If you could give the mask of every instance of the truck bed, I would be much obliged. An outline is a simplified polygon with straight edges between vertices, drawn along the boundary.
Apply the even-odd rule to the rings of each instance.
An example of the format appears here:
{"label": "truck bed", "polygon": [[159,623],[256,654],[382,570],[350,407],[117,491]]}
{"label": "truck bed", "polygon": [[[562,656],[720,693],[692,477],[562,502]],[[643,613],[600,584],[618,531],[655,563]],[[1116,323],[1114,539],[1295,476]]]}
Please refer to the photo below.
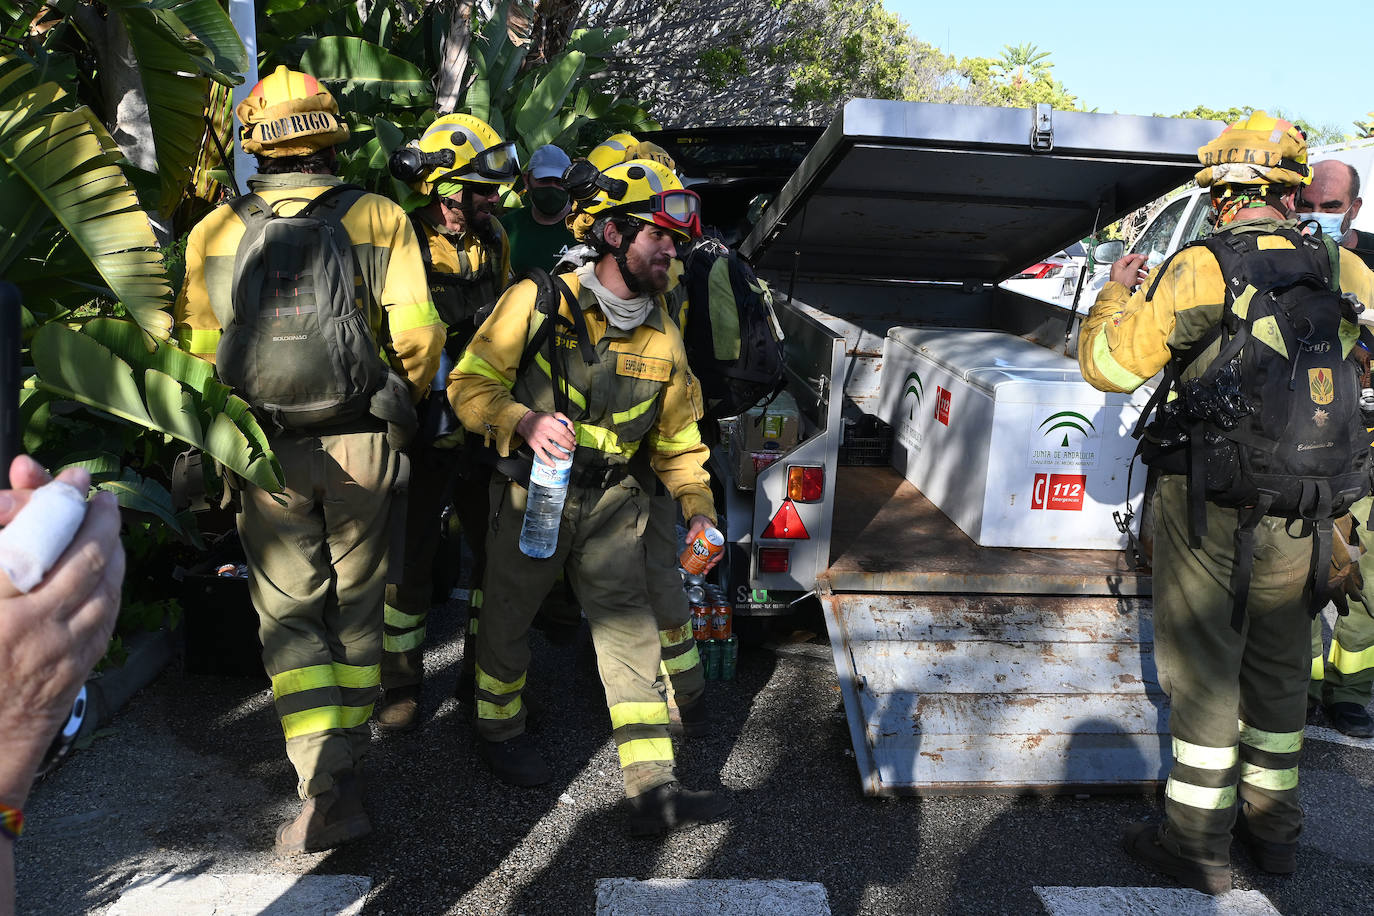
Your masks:
{"label": "truck bed", "polygon": [[980,547],[894,469],[887,467],[841,467],[838,471],[836,504],[832,532],[830,566],[823,577],[834,592],[914,592],[931,593],[1149,596],[1151,586],[1149,571],[1133,570],[1124,551],[993,548]]}

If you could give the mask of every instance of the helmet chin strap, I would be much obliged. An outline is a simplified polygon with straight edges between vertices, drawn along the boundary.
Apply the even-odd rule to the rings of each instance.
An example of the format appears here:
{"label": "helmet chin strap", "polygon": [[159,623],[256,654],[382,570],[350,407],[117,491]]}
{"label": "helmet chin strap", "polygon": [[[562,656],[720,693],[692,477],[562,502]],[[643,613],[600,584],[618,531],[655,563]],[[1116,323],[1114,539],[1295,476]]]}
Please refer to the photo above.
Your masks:
{"label": "helmet chin strap", "polygon": [[611,253],[616,263],[624,283],[633,296],[637,297],[643,293],[643,287],[627,266],[627,253],[638,233],[643,228],[643,224],[637,220],[627,220],[629,227],[621,233],[622,239],[620,245],[613,249]]}

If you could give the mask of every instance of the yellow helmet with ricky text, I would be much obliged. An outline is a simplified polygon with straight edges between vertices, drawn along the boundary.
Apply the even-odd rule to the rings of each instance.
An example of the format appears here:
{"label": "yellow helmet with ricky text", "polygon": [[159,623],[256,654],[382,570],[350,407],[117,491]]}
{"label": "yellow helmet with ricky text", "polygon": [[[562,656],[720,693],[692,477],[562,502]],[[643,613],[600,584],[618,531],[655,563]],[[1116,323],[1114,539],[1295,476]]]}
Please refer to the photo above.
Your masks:
{"label": "yellow helmet with ricky text", "polygon": [[310,74],[278,66],[274,72],[257,83],[235,109],[241,128],[240,139],[245,152],[268,157],[301,156],[341,143],[349,139],[349,129],[340,117],[338,105],[327,88]]}
{"label": "yellow helmet with ricky text", "polygon": [[[695,238],[701,234],[700,199],[696,193],[685,189],[674,172],[660,163],[649,160],[633,160],[605,169],[596,180],[596,193],[578,202],[575,213],[596,220],[606,216],[629,216],[671,231],[687,239]],[[585,219],[578,224],[590,228]]]}
{"label": "yellow helmet with ricky text", "polygon": [[1308,164],[1306,139],[1302,131],[1290,122],[1270,116],[1265,111],[1256,111],[1248,117],[1226,127],[1217,138],[1199,149],[1198,158],[1204,167],[1196,173],[1195,179],[1200,186],[1223,185],[1272,185],[1289,187],[1311,183],[1311,170]]}

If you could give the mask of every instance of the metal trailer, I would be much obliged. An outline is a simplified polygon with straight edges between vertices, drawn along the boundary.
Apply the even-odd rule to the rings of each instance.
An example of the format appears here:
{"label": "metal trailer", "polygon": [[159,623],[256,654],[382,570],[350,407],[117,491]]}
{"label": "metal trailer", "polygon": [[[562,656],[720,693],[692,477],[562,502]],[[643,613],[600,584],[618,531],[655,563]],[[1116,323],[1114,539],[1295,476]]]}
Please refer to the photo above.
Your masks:
{"label": "metal trailer", "polygon": [[[893,325],[996,329],[1063,351],[1071,312],[997,287],[995,283],[1188,179],[1197,150],[1220,130],[1218,123],[1128,116],[855,100],[845,105],[740,248],[779,294],[780,319],[787,336],[787,385],[802,413],[803,440],[758,474],[754,492],[735,489],[724,456],[715,461],[728,544],[726,572],[740,615],[784,613],[800,597],[814,593],[822,603],[862,783],[866,794],[1076,792],[1152,785],[1164,777],[1168,765],[1167,714],[1152,655],[1149,573],[1134,569],[1122,552],[978,547],[893,467],[840,467],[844,420],[876,413],[884,337]],[[789,466],[822,466],[826,485],[819,502],[788,502],[785,491]],[[782,510],[793,536],[785,540],[765,536]]]}

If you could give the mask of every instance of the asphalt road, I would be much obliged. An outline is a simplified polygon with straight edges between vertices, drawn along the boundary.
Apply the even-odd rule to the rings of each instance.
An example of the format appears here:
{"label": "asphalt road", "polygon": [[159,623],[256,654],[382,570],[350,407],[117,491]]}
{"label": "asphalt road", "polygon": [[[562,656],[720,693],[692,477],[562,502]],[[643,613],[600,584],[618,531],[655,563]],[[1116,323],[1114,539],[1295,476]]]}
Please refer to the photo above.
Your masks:
{"label": "asphalt road", "polygon": [[[529,691],[538,737],[556,772],[553,784],[524,791],[503,786],[485,771],[471,748],[472,733],[450,696],[458,673],[460,606],[433,614],[423,726],[412,734],[375,738],[367,786],[375,833],[338,850],[282,861],[271,852],[274,827],[297,811],[292,773],[263,680],[187,675],[176,662],[121,712],[110,729],[37,787],[27,811],[30,827],[17,849],[21,914],[67,914],[110,910],[136,874],[354,875],[372,880],[365,914],[593,914],[599,878],[779,879],[821,883],[833,914],[1044,913],[1034,887],[1102,888],[1175,885],[1133,865],[1118,848],[1121,827],[1158,811],[1150,796],[863,798],[829,652],[820,636],[742,652],[736,682],[710,684],[715,732],[679,746],[680,778],[690,786],[721,785],[733,795],[730,820],[647,842],[627,837],[617,763],[586,628],[572,646],[554,646],[536,634]],[[1304,753],[1303,790],[1308,819],[1295,878],[1260,874],[1236,846],[1236,887],[1258,890],[1283,914],[1370,913],[1374,908],[1374,750],[1310,739]]]}

